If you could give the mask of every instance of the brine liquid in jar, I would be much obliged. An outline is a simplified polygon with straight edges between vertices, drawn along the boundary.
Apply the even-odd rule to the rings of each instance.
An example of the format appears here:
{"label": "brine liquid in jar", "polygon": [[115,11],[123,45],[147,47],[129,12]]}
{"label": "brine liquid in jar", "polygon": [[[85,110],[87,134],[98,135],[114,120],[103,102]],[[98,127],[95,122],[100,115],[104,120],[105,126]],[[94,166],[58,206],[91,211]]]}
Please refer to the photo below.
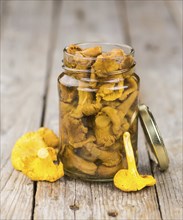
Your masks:
{"label": "brine liquid in jar", "polygon": [[64,165],[65,174],[77,178],[93,181],[111,181],[116,172],[122,168],[127,168],[127,164],[122,135],[126,131],[130,132],[135,155],[137,160],[137,133],[138,127],[137,114],[139,86],[139,78],[134,71],[135,62],[133,56],[134,52],[132,48],[126,45],[114,45],[105,43],[95,44],[88,43],[84,44],[71,45],[64,49],[64,72],[60,74],[58,79],[59,101],[60,158]]}

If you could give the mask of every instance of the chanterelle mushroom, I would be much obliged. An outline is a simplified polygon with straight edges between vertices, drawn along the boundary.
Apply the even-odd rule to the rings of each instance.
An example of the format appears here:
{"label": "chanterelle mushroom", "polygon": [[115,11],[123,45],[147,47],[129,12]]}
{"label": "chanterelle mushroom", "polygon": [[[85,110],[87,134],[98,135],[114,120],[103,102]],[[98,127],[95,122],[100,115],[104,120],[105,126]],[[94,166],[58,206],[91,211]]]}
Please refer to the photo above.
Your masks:
{"label": "chanterelle mushroom", "polygon": [[30,157],[25,159],[24,167],[22,170],[22,172],[32,180],[37,181],[46,181],[53,182],[59,179],[64,175],[63,165],[61,162],[58,164],[56,164],[53,162],[57,160],[57,155],[55,149],[51,148],[52,147],[48,147],[46,148],[40,148],[34,155]]}
{"label": "chanterelle mushroom", "polygon": [[125,132],[123,135],[123,139],[125,148],[128,166],[128,169],[122,169],[117,172],[114,177],[114,185],[118,188],[122,190],[127,192],[140,190],[147,186],[153,186],[156,182],[156,181],[152,176],[148,175],[140,175],[137,170],[134,155],[133,150],[130,139],[130,134],[129,132]]}
{"label": "chanterelle mushroom", "polygon": [[32,180],[39,181],[47,181],[51,182],[55,181],[60,178],[64,175],[63,165],[62,162],[55,164],[57,158],[58,144],[59,140],[56,134],[51,130],[47,128],[41,128],[35,132],[28,132],[18,139],[13,148],[11,156],[11,159],[13,167],[18,170],[21,171]]}

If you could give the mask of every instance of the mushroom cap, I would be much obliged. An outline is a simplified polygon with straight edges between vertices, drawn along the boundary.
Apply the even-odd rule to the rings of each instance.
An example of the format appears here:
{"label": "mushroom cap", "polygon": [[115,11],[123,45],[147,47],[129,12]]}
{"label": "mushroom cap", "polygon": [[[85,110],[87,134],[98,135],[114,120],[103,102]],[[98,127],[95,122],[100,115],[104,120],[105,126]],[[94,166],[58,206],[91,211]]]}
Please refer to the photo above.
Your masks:
{"label": "mushroom cap", "polygon": [[134,173],[129,170],[125,169],[120,169],[116,174],[114,178],[114,182],[115,186],[123,191],[129,192],[130,191],[135,191],[140,190],[147,186],[153,186],[156,182],[156,181],[152,176],[148,175],[138,175]]}
{"label": "mushroom cap", "polygon": [[128,166],[128,169],[122,169],[117,172],[114,177],[114,185],[118,188],[122,190],[127,192],[140,190],[147,186],[153,186],[156,182],[156,181],[152,176],[148,175],[141,175],[138,173],[135,161],[133,150],[130,138],[130,133],[128,132],[124,132],[123,136],[123,140],[126,154]]}

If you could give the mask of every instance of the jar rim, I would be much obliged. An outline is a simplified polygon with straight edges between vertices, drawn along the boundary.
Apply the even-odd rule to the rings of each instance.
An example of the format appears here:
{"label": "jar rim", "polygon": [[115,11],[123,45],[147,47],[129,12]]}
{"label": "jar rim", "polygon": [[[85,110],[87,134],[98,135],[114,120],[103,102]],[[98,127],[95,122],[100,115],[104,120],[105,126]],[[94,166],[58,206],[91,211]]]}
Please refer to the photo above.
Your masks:
{"label": "jar rim", "polygon": [[[80,46],[87,46],[87,45],[91,47],[91,45],[100,46],[112,46],[113,48],[117,47],[124,50],[130,50],[129,51],[127,54],[126,51],[125,52],[126,56],[132,56],[130,55],[134,56],[135,51],[134,48],[126,44],[122,44],[106,42],[99,42],[95,41],[97,42],[84,42],[76,43],[73,45]],[[73,57],[77,56],[75,54],[71,54],[67,52],[67,50],[69,46],[66,46],[63,50],[63,52],[68,56]],[[83,60],[95,60],[98,58],[96,57],[82,57]],[[118,56],[120,57],[116,57],[114,58],[119,58],[123,56]],[[108,51],[107,51],[105,52],[110,52]]]}

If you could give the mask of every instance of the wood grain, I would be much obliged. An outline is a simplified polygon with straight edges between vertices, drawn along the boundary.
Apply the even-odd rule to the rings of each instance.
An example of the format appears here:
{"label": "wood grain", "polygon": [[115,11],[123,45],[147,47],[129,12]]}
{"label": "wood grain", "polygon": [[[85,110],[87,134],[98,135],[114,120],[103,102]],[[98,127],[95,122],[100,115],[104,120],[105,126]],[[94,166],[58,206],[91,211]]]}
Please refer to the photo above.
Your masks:
{"label": "wood grain", "polygon": [[31,219],[32,212],[33,192],[33,183],[20,173],[20,172],[13,170],[10,160],[10,156],[12,148],[16,140],[24,133],[31,130],[36,129],[40,126],[40,121],[42,113],[42,107],[45,82],[46,62],[48,49],[49,29],[51,14],[51,5],[48,1],[44,5],[38,2],[29,1],[25,3],[21,1],[9,1],[3,6],[7,7],[4,10],[9,13],[3,15],[3,31],[1,37],[2,46],[1,51],[2,55],[2,85],[1,90],[2,94],[1,105],[2,103],[1,132],[1,215],[1,219]]}
{"label": "wood grain", "polygon": [[[164,2],[159,2],[153,3],[152,1],[144,2],[137,2],[131,1],[127,3],[128,18],[132,44],[136,50],[137,64],[137,71],[141,78],[141,101],[150,106],[151,110],[153,113],[158,124],[167,148],[170,159],[170,166],[168,171],[164,173],[159,172],[156,166],[153,163],[153,172],[157,180],[156,188],[161,214],[163,219],[181,219],[183,215],[183,205],[182,200],[183,190],[182,175],[183,171],[182,164],[183,160],[182,155],[182,87],[182,62],[181,43],[179,31],[174,24],[171,16],[168,12]],[[139,9],[143,11],[143,13],[138,13]]]}
{"label": "wood grain", "polygon": [[167,7],[179,31],[182,38],[183,19],[183,2],[180,0],[168,1],[164,0]]}
{"label": "wood grain", "polygon": [[[64,219],[95,219],[120,219],[178,220],[183,218],[183,195],[182,120],[182,42],[180,36],[182,30],[181,11],[182,1],[138,1],[134,0],[126,1],[100,1],[65,0],[57,1],[3,1],[1,13],[1,24],[2,78],[1,89],[2,93],[1,142],[1,219],[51,219],[55,220]],[[153,174],[157,180],[156,187],[150,187],[135,193],[124,193],[115,188],[113,183],[90,183],[65,177],[55,183],[39,182],[34,184],[23,175],[12,168],[10,160],[11,149],[17,138],[27,131],[36,130],[41,124],[52,129],[58,134],[58,106],[57,77],[61,71],[62,49],[70,43],[96,41],[124,43],[132,45],[136,52],[135,56],[137,63],[136,70],[141,79],[141,101],[149,106],[155,117],[160,129],[166,145],[170,159],[170,166],[167,172],[161,173],[153,162],[150,162],[146,148],[144,136],[140,124],[138,145],[139,153],[139,169],[142,174]]]}
{"label": "wood grain", "polygon": [[[103,184],[101,183],[87,183],[77,180],[72,180],[69,178],[65,177],[59,182],[53,184],[54,191],[60,192],[59,196],[59,201],[55,200],[52,194],[44,193],[47,189],[47,183],[38,183],[36,196],[35,219],[110,219],[114,219],[111,215],[116,214],[115,219],[161,219],[156,196],[155,190],[153,187],[137,193],[127,194],[115,189],[112,183]],[[56,47],[54,55],[54,61],[50,81],[46,108],[45,125],[52,128],[56,131],[58,130],[58,99],[56,79],[61,69],[61,61],[62,53],[61,49],[70,43],[81,41],[100,40],[104,41],[124,43],[127,37],[125,34],[125,23],[121,23],[120,14],[118,13],[116,3],[112,1],[108,2],[101,1],[97,2],[86,1],[78,1],[74,5],[72,0],[68,2],[64,1],[61,7],[61,15],[60,19],[59,30]],[[140,152],[142,160],[140,164],[141,172],[146,173],[151,173],[147,152],[142,148]],[[46,209],[51,210],[57,210],[56,213],[43,211]],[[92,13],[96,8],[101,9]],[[151,212],[151,216],[149,216],[148,212]],[[83,19],[81,21],[81,15]]]}
{"label": "wood grain", "polygon": [[163,219],[182,219],[183,213],[183,168],[182,164],[183,159],[182,148],[182,140],[178,139],[173,139],[175,140],[170,140],[166,142],[166,146],[168,150],[169,155],[170,163],[169,169],[165,172],[164,173],[160,172],[156,166],[153,166],[153,172],[158,183],[156,188],[157,188],[158,197],[159,199],[159,203]]}

